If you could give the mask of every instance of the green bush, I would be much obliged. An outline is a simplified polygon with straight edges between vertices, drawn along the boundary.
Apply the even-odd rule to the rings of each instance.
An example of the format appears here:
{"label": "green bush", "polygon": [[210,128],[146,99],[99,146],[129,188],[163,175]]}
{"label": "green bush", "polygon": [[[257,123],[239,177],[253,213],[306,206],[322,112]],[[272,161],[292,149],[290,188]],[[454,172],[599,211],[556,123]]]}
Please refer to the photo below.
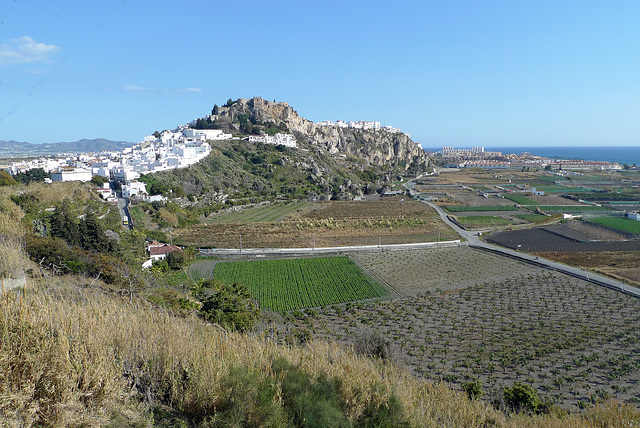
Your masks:
{"label": "green bush", "polygon": [[226,328],[239,331],[244,331],[250,329],[257,321],[260,315],[260,311],[247,290],[246,286],[236,283],[230,285],[214,280],[205,280],[200,283],[194,291],[194,295],[202,302],[201,312],[206,320],[217,323]]}
{"label": "green bush", "polygon": [[531,413],[539,413],[548,412],[550,404],[542,401],[537,394],[531,385],[524,384],[516,381],[512,387],[506,387],[503,391],[505,404],[514,411],[519,411]]}
{"label": "green bush", "polygon": [[471,400],[480,399],[483,394],[481,382],[478,380],[467,382],[462,384],[462,389],[466,392],[468,396]]}

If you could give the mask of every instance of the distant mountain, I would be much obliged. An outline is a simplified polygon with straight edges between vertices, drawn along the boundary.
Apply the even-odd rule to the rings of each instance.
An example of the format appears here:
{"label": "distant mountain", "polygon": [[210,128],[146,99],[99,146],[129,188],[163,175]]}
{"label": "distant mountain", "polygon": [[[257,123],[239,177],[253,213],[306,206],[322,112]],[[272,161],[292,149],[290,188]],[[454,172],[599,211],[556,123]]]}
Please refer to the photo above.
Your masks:
{"label": "distant mountain", "polygon": [[34,144],[26,142],[8,141],[4,141],[0,140],[0,157],[33,155],[31,156],[44,155],[50,155],[62,153],[82,153],[104,151],[119,151],[127,147],[133,146],[134,143],[122,141],[113,141],[101,138],[96,139],[84,139],[73,142],[62,142],[54,143]]}

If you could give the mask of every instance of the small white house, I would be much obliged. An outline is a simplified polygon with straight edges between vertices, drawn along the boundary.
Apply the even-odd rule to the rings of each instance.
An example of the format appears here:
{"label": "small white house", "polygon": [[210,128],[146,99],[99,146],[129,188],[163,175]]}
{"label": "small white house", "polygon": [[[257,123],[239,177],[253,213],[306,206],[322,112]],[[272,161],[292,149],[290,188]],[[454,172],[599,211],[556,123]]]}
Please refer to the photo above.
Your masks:
{"label": "small white house", "polygon": [[60,168],[58,171],[51,174],[51,179],[53,182],[76,181],[91,181],[92,177],[92,171],[80,168],[75,168],[72,167],[68,168]]}

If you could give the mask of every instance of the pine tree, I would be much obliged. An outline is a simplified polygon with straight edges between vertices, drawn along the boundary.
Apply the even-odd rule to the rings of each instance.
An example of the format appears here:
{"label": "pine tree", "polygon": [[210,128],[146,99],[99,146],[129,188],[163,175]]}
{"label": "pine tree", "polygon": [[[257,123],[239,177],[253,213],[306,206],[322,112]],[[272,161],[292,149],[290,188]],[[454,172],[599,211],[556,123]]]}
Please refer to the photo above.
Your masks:
{"label": "pine tree", "polygon": [[106,235],[103,227],[94,211],[90,209],[85,211],[85,216],[80,225],[81,244],[83,248],[90,251],[99,252],[108,252],[110,249],[110,243]]}

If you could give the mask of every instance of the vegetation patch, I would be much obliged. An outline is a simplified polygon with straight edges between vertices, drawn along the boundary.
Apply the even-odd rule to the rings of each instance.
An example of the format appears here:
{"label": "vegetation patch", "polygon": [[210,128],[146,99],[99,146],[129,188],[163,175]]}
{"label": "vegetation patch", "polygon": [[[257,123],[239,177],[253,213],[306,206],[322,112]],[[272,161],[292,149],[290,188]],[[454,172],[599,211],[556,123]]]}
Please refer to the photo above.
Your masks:
{"label": "vegetation patch", "polygon": [[518,194],[508,194],[503,196],[506,198],[520,205],[539,205],[539,203],[532,199],[526,196]]}
{"label": "vegetation patch", "polygon": [[510,225],[515,223],[513,221],[506,218],[495,216],[461,216],[456,218],[463,226],[472,228],[476,227],[495,226]]}
{"label": "vegetation patch", "polygon": [[613,211],[610,209],[605,207],[594,205],[579,205],[563,206],[543,205],[539,205],[535,207],[535,208],[545,212],[555,212],[578,213],[585,212],[608,211]]}
{"label": "vegetation patch", "polygon": [[544,223],[554,218],[539,214],[523,214],[521,215],[515,215],[514,217],[533,223]]}
{"label": "vegetation patch", "polygon": [[320,309],[315,317],[303,320],[315,337],[335,339],[341,343],[357,345],[358,334],[374,325],[379,335],[391,343],[390,359],[398,358],[418,375],[434,382],[444,381],[457,389],[468,391],[468,382],[479,381],[484,399],[494,402],[503,399],[511,409],[534,413],[545,410],[547,401],[574,412],[611,397],[637,407],[640,386],[637,381],[640,371],[640,343],[637,332],[640,322],[640,299],[563,275],[550,273],[539,269],[535,271],[514,269],[515,275],[502,281],[486,280],[479,285],[451,292],[427,292],[406,298],[341,308]]}
{"label": "vegetation patch", "polygon": [[478,212],[507,211],[517,211],[519,208],[512,206],[462,206],[448,205],[442,207],[449,212]]}
{"label": "vegetation patch", "polygon": [[213,272],[207,270],[208,260],[194,265],[191,270],[194,276],[210,277],[228,284],[239,283],[245,285],[252,297],[260,302],[261,307],[280,312],[382,297],[389,294],[382,286],[368,279],[348,257],[324,257],[318,258],[291,259],[217,263]]}
{"label": "vegetation patch", "polygon": [[640,221],[625,218],[615,217],[609,217],[603,216],[599,217],[589,218],[588,221],[619,230],[630,233],[639,234],[640,232]]}
{"label": "vegetation patch", "polygon": [[264,206],[246,209],[241,211],[222,214],[208,219],[207,222],[214,223],[225,223],[270,222],[275,222],[281,220],[290,214],[302,209],[310,203],[306,202],[295,202],[293,203],[280,203]]}

